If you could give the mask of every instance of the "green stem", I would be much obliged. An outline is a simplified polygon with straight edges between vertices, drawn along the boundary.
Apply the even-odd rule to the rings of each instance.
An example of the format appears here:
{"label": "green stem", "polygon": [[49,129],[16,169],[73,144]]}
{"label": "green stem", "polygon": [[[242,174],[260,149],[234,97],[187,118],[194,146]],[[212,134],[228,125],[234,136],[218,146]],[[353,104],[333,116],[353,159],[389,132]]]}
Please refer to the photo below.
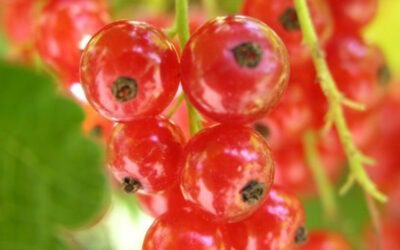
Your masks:
{"label": "green stem", "polygon": [[371,159],[366,156],[358,149],[353,140],[344,115],[343,106],[351,103],[350,107],[353,106],[360,109],[362,106],[352,101],[345,99],[343,95],[338,89],[334,80],[331,74],[325,58],[324,53],[319,44],[318,38],[313,24],[310,15],[306,0],[295,0],[295,4],[300,24],[304,37],[304,41],[310,50],[314,64],[317,70],[318,76],[320,81],[320,85],[329,103],[329,110],[327,116],[328,120],[327,123],[335,126],[338,132],[339,137],[349,162],[350,172],[349,180],[346,186],[347,190],[355,181],[369,194],[380,202],[385,202],[387,199],[385,195],[379,191],[369,177],[365,170],[363,165],[371,162]]}
{"label": "green stem", "polygon": [[382,250],[382,242],[381,227],[381,223],[379,211],[376,204],[369,194],[368,195],[365,191],[364,193],[367,201],[368,208],[370,215],[374,232],[376,239],[376,247],[375,245],[376,250]]}
{"label": "green stem", "polygon": [[337,205],[334,193],[334,189],[324,169],[323,165],[321,161],[317,147],[317,137],[315,131],[309,130],[304,134],[303,139],[303,143],[306,161],[316,183],[317,187],[325,213],[326,218],[330,221],[334,221],[337,217],[338,206]]}
{"label": "green stem", "polygon": [[[188,0],[176,0],[175,5],[176,3],[175,10],[175,25],[179,39],[182,50],[189,39],[190,35],[189,27],[188,8]],[[186,98],[186,103],[188,112],[189,120],[189,125],[191,134],[197,133],[202,127],[201,123],[201,119],[198,113]]]}

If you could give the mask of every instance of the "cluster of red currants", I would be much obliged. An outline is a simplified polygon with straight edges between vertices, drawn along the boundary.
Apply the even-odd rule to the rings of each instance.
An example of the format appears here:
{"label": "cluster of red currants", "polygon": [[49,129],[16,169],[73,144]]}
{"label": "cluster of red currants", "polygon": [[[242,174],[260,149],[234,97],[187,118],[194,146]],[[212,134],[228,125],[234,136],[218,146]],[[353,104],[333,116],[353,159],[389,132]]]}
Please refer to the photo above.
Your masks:
{"label": "cluster of red currants", "polygon": [[[182,50],[159,28],[145,22],[131,21],[119,21],[108,24],[111,20],[105,0],[83,0],[79,1],[49,0],[39,12],[33,0],[15,0],[5,11],[9,37],[18,44],[27,44],[32,37],[37,37],[34,43],[42,59],[55,70],[68,88],[75,83],[82,82],[88,101],[103,116],[111,121],[105,122],[86,106],[100,128],[110,130],[112,122],[116,122],[109,144],[109,169],[126,192],[136,192],[142,208],[157,218],[147,233],[143,249],[229,249],[244,250],[271,249],[275,250],[299,248],[306,238],[303,207],[295,195],[315,195],[316,189],[306,162],[302,139],[307,130],[322,128],[329,105],[320,88],[309,50],[302,42],[302,35],[293,0],[245,0],[241,12],[244,16],[217,17],[195,30]],[[345,96],[366,104],[368,112],[360,113],[346,109],[346,117],[358,146],[377,159],[379,166],[370,170],[370,174],[380,187],[393,197],[387,209],[387,217],[400,219],[398,185],[388,181],[391,177],[400,180],[399,142],[395,140],[400,134],[400,113],[400,96],[398,89],[388,88],[390,73],[380,50],[366,43],[361,36],[361,30],[373,17],[377,8],[377,0],[308,0],[313,22],[334,78]],[[319,137],[318,151],[332,181],[336,180],[342,172],[345,159],[336,132]],[[312,232],[304,249],[321,249],[326,243],[339,250],[351,249],[340,236],[326,232]],[[186,108],[183,104],[169,119],[161,115],[181,92],[179,82],[187,99],[203,116],[193,116],[193,121],[188,121]],[[391,220],[386,220],[388,242],[395,242],[394,232],[400,231]],[[39,16],[36,26],[12,16],[22,11],[29,17]],[[191,137],[188,123],[198,123],[206,127]],[[90,129],[94,126],[90,123],[85,125]]]}

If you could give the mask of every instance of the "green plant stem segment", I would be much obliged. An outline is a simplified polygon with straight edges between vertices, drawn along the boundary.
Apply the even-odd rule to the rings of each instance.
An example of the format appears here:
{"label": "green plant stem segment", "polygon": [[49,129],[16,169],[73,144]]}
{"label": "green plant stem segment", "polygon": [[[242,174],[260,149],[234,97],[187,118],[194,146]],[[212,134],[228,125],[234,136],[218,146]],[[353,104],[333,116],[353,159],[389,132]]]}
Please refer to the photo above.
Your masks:
{"label": "green plant stem segment", "polygon": [[[190,35],[189,27],[188,10],[189,6],[188,5],[188,0],[176,0],[175,5],[175,25],[179,39],[182,50],[189,39]],[[186,98],[186,102],[189,118],[189,125],[191,134],[195,134],[202,128],[201,119],[198,113]]]}
{"label": "green plant stem segment", "polygon": [[295,4],[301,28],[303,33],[304,41],[311,51],[312,58],[317,71],[321,87],[329,103],[329,110],[327,116],[327,123],[329,128],[334,125],[336,128],[342,145],[347,156],[350,169],[350,174],[344,187],[341,191],[342,195],[356,182],[369,194],[377,200],[381,202],[386,202],[387,198],[384,194],[379,191],[369,177],[364,168],[364,164],[369,164],[373,162],[370,158],[366,156],[358,149],[353,140],[346,121],[344,117],[343,107],[346,106],[353,109],[360,110],[364,108],[361,105],[351,100],[346,99],[338,89],[328,67],[323,51],[320,46],[318,40],[310,15],[306,0],[295,0]]}
{"label": "green plant stem segment", "polygon": [[316,132],[312,130],[305,131],[303,138],[303,143],[306,161],[315,181],[321,200],[325,213],[326,219],[329,221],[334,221],[337,217],[338,206],[337,205],[334,192],[334,189],[325,171],[317,150],[317,137]]}

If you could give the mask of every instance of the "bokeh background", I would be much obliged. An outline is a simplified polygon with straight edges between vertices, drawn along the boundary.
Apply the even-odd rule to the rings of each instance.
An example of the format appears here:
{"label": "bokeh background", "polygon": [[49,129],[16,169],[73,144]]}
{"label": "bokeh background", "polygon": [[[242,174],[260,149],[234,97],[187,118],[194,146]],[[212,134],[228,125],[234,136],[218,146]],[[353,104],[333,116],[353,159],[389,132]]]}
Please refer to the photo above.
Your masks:
{"label": "bokeh background", "polygon": [[[60,80],[41,60],[32,44],[21,46],[15,43],[7,32],[7,27],[2,14],[11,0],[0,0],[0,131],[0,190],[0,246],[7,246],[11,249],[35,249],[23,246],[24,242],[36,242],[49,235],[60,235],[67,244],[60,243],[59,249],[65,249],[67,245],[72,249],[93,250],[139,250],[146,230],[151,224],[153,219],[140,210],[134,197],[123,193],[112,185],[112,181],[104,174],[104,143],[87,131],[93,132],[90,122],[86,122],[90,112],[86,112],[86,119],[82,109],[66,100],[71,98],[55,85]],[[375,19],[363,32],[367,41],[378,45],[385,53],[394,78],[400,78],[400,0],[380,0],[378,13]],[[169,0],[107,0],[114,19],[145,19],[153,16],[164,16],[169,20],[173,20],[174,2]],[[368,216],[363,195],[359,189],[355,188],[346,196],[340,200],[346,218],[350,218],[344,231],[353,242],[358,240]],[[320,220],[323,212],[317,198],[305,200],[309,228],[330,227]],[[215,0],[217,14],[237,13],[241,0]],[[23,137],[17,138],[43,153],[43,159],[33,159],[25,146],[14,145],[11,133],[18,130]],[[201,1],[191,1],[192,15],[201,15]],[[64,125],[68,127],[68,134],[76,143],[62,137]],[[34,101],[36,96],[43,96],[44,104]],[[7,242],[8,240],[20,240],[22,245]],[[80,89],[73,89],[75,95],[82,96]],[[40,166],[38,171],[30,170],[31,165]],[[80,128],[80,123],[85,120],[83,132]],[[16,19],[25,17],[15,12]],[[52,188],[47,193],[42,188]],[[11,158],[4,155],[16,155]],[[44,138],[42,134],[49,135]],[[47,231],[57,232],[52,234]]]}

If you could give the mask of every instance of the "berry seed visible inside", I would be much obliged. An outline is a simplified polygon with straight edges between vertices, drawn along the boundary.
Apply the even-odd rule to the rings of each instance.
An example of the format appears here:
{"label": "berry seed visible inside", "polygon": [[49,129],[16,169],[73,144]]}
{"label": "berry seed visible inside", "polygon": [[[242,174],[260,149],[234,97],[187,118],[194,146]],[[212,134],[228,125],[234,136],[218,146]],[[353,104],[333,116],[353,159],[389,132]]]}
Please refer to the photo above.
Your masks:
{"label": "berry seed visible inside", "polygon": [[124,76],[120,76],[117,80],[115,80],[112,86],[112,93],[116,100],[120,102],[124,102],[129,101],[136,97],[138,90],[138,85],[135,79],[128,77]]}
{"label": "berry seed visible inside", "polygon": [[294,239],[296,244],[299,245],[303,244],[304,243],[308,240],[308,234],[306,228],[303,226],[302,226],[298,228],[295,233],[295,237]]}
{"label": "berry seed visible inside", "polygon": [[280,16],[279,20],[280,22],[287,31],[296,31],[300,29],[300,26],[296,10],[292,7],[290,7]]}
{"label": "berry seed visible inside", "polygon": [[264,195],[265,186],[264,184],[257,181],[250,181],[240,192],[242,195],[242,200],[246,203],[251,204],[249,205],[255,204],[261,200],[261,199]]}
{"label": "berry seed visible inside", "polygon": [[246,42],[238,45],[231,50],[232,51],[237,64],[241,67],[252,68],[253,68],[257,67],[260,62],[262,58],[262,49],[260,45],[254,42]]}
{"label": "berry seed visible inside", "polygon": [[140,182],[130,177],[125,177],[122,182],[123,190],[128,193],[134,193],[138,191],[141,187],[141,186]]}

